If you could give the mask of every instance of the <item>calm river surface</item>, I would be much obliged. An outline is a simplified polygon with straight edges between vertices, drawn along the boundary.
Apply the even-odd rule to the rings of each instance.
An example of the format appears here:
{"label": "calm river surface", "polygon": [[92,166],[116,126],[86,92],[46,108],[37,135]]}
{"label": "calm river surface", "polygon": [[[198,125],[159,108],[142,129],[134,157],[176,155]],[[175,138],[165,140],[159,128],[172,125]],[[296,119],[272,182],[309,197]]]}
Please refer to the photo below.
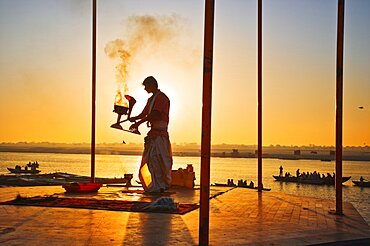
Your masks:
{"label": "calm river surface", "polygon": [[[335,190],[334,186],[318,186],[306,184],[286,183],[275,182],[272,175],[278,175],[280,165],[284,166],[284,172],[289,172],[295,176],[295,171],[299,168],[301,172],[312,172],[316,170],[321,173],[333,173],[335,170],[335,162],[323,162],[315,160],[293,160],[263,159],[263,181],[264,187],[272,188],[272,191],[281,192],[303,196],[331,199],[335,199]],[[41,173],[48,173],[58,171],[90,176],[90,155],[84,154],[63,154],[41,153],[20,153],[0,152],[0,174],[8,174],[7,167],[13,167],[18,164],[22,166],[26,165],[29,161],[39,161]],[[351,202],[370,225],[370,210],[369,206],[370,198],[370,188],[364,188],[353,186],[351,180],[356,180],[362,176],[369,180],[370,178],[370,161],[343,161],[343,176],[351,176],[352,178],[344,184],[343,191],[343,197],[344,201]],[[211,183],[226,183],[228,178],[233,178],[235,183],[239,178],[257,183],[257,159],[253,158],[211,158]],[[141,157],[137,156],[111,155],[96,155],[96,177],[121,177],[125,173],[133,173],[136,180]],[[193,164],[196,175],[196,184],[200,183],[200,157],[174,157],[174,165],[173,169],[181,168],[185,168],[188,163]]]}

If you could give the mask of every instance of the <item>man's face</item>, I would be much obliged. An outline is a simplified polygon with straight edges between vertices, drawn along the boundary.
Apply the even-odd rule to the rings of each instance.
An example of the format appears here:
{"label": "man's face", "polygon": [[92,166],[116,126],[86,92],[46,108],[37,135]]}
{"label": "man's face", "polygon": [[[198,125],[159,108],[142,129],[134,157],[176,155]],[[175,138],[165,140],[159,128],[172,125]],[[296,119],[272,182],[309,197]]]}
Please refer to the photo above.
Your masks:
{"label": "man's face", "polygon": [[152,93],[154,90],[154,86],[148,85],[147,84],[145,85],[144,86],[145,91],[147,91],[147,93]]}

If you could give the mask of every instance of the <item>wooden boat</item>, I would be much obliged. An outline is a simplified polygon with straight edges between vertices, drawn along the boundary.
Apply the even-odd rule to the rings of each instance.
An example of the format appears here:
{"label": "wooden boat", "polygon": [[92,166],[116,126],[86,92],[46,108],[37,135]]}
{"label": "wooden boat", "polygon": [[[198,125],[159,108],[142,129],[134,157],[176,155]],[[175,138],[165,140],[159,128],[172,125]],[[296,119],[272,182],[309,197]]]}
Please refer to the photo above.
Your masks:
{"label": "wooden boat", "polygon": [[[77,182],[88,183],[91,179],[90,177],[67,173],[56,172],[56,173],[33,174],[17,175],[12,174],[0,175],[0,185],[19,186],[35,186],[62,185],[69,182]],[[96,177],[95,180],[96,183],[107,184],[125,184],[125,186],[131,186],[132,174],[125,174],[124,178],[102,178]]]}
{"label": "wooden boat", "polygon": [[230,187],[236,187],[236,185],[230,185],[222,183],[215,183],[214,186]]}
{"label": "wooden boat", "polygon": [[[239,188],[244,188],[258,190],[258,187],[243,186],[236,186]],[[267,191],[271,191],[271,188],[262,188],[262,190]]]}
{"label": "wooden boat", "polygon": [[370,187],[370,181],[362,181],[362,182],[359,180],[352,180],[352,182],[353,182],[355,186],[366,187]]}
{"label": "wooden boat", "polygon": [[87,182],[89,183],[81,182],[72,182],[70,183],[66,183],[61,186],[66,190],[66,192],[78,193],[95,192],[97,192],[102,186],[103,185],[99,183],[95,183]]}
{"label": "wooden boat", "polygon": [[287,176],[289,177],[281,176],[277,176],[273,175],[273,178],[274,176],[275,180],[285,182],[298,182],[298,178],[294,176]]}
{"label": "wooden boat", "polygon": [[20,165],[16,165],[15,168],[7,168],[11,173],[20,174],[36,174],[40,172],[41,171],[36,169],[40,166],[39,165],[37,161],[35,162],[29,162],[22,170],[22,168]]}
{"label": "wooden boat", "polygon": [[36,174],[41,172],[40,170],[34,169],[27,169],[7,168],[11,173],[20,174]]}
{"label": "wooden boat", "polygon": [[[245,188],[258,190],[258,187],[251,187],[247,185],[248,186],[244,186],[230,185],[222,183],[216,183],[210,186],[225,187],[232,187]],[[270,191],[272,189],[270,188],[262,188],[262,190],[266,191]]]}
{"label": "wooden boat", "polygon": [[[287,176],[289,177],[281,176],[277,176],[273,175],[273,176],[277,181],[284,182],[303,183],[305,184],[324,185],[334,185],[335,183],[335,179],[332,177],[327,177],[318,179],[314,179],[302,178],[300,177],[298,178],[294,176]],[[342,183],[346,182],[347,181],[352,177],[350,176],[346,176],[348,177],[342,177]]]}

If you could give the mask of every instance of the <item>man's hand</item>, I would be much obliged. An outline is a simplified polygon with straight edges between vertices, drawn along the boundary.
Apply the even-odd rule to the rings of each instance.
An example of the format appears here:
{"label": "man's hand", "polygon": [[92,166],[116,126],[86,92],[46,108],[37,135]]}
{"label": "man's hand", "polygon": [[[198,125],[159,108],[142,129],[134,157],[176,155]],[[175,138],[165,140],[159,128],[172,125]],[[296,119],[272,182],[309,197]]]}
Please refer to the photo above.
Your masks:
{"label": "man's hand", "polygon": [[128,120],[131,122],[137,122],[135,121],[139,118],[135,117],[130,117]]}
{"label": "man's hand", "polygon": [[140,124],[140,123],[137,122],[137,123],[132,124],[129,128],[129,130],[137,130]]}

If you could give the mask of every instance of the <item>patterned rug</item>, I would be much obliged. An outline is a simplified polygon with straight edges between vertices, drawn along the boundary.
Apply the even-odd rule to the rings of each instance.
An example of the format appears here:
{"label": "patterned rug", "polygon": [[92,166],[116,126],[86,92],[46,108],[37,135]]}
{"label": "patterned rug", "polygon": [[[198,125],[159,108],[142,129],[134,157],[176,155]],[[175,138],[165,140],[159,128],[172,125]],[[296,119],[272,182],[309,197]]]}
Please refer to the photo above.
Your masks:
{"label": "patterned rug", "polygon": [[77,208],[86,209],[106,210],[117,211],[137,212],[166,213],[177,214],[181,214],[181,215],[196,209],[199,208],[199,204],[187,204],[183,203],[177,204],[177,208],[175,210],[162,206],[157,209],[152,209],[148,210],[148,206],[152,204],[151,202],[126,201],[120,200],[104,200],[96,199],[74,198],[64,198],[53,196],[38,196],[34,197],[18,197],[13,200],[2,202],[0,202],[0,205],[14,205],[29,206],[52,207]]}

